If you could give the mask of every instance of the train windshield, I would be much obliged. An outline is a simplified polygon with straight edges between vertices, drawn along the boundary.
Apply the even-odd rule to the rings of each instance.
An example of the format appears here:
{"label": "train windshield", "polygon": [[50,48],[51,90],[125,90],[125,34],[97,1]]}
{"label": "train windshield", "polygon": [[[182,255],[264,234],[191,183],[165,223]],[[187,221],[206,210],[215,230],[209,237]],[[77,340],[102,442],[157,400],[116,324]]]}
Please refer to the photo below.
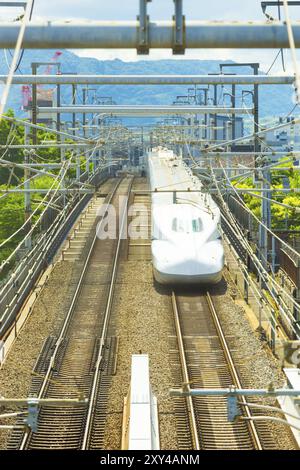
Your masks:
{"label": "train windshield", "polygon": [[189,231],[187,230],[188,228],[186,222],[186,220],[182,219],[174,218],[172,222],[172,229],[173,231],[181,233]]}
{"label": "train windshield", "polygon": [[197,233],[201,232],[203,227],[202,222],[200,218],[194,219],[174,218],[172,221],[172,230],[179,233],[188,233],[192,232]]}
{"label": "train windshield", "polygon": [[202,230],[202,222],[200,218],[196,218],[198,219],[193,219],[192,222],[192,228],[193,232],[201,232]]}

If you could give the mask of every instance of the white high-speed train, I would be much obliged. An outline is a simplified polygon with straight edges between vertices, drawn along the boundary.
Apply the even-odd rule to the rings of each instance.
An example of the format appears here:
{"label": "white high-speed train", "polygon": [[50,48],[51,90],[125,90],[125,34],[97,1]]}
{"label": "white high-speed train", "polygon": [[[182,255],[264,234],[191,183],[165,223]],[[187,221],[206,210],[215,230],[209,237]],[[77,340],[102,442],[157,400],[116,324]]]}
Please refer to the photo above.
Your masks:
{"label": "white high-speed train", "polygon": [[152,191],[152,241],[151,246],[154,277],[160,284],[182,284],[201,283],[205,284],[216,283],[221,279],[224,262],[224,251],[218,227],[220,220],[220,211],[210,195],[202,192],[202,185],[198,178],[194,176],[192,172],[180,156],[176,156],[172,151],[164,148],[158,147],[148,153],[148,163],[150,186]]}

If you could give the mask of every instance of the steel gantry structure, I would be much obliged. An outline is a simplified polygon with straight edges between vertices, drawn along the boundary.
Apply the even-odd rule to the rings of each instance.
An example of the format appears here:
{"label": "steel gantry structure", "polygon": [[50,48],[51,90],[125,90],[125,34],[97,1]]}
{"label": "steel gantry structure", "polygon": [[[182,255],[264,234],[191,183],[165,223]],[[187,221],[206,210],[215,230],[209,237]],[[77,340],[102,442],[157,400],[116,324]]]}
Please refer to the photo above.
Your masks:
{"label": "steel gantry structure", "polygon": [[[172,20],[166,21],[151,21],[147,12],[147,3],[152,0],[139,0],[139,14],[136,21],[124,21],[62,22],[31,22],[27,25],[22,44],[23,48],[41,49],[46,48],[111,48],[122,49],[135,48],[141,54],[148,54],[151,48],[171,48],[174,54],[183,54],[186,48],[286,48],[290,46],[289,36],[285,23],[281,21],[263,22],[226,22],[186,21],[183,11],[183,0],[174,0],[175,9]],[[19,22],[9,23],[2,22],[0,34],[0,48],[13,48],[16,44],[19,32]],[[294,41],[297,48],[300,44],[300,24],[296,21],[293,26]]]}
{"label": "steel gantry structure", "polygon": [[[138,31],[140,25],[138,21],[101,21],[83,22],[70,21],[66,22],[56,21],[32,22],[27,26],[22,46],[26,49],[51,49],[55,48],[88,49],[92,48],[109,49],[138,49],[140,45]],[[225,22],[185,21],[184,49],[226,48],[289,48],[289,41],[285,22]],[[173,49],[175,45],[174,36],[174,21],[150,21],[148,25],[148,49]],[[0,35],[0,48],[14,48],[19,32],[19,22],[13,24],[2,21]],[[300,22],[294,22],[293,27],[296,48],[300,46]]]}
{"label": "steel gantry structure", "polygon": [[[34,85],[32,84],[51,85],[49,84],[58,85],[142,85],[214,85],[256,85],[292,85],[294,82],[294,76],[284,75],[230,75],[228,74],[224,75],[220,74],[212,75],[122,75],[79,75],[70,73],[62,75],[15,75],[11,83],[15,85],[21,84]],[[0,83],[6,84],[8,75],[0,75]]]}

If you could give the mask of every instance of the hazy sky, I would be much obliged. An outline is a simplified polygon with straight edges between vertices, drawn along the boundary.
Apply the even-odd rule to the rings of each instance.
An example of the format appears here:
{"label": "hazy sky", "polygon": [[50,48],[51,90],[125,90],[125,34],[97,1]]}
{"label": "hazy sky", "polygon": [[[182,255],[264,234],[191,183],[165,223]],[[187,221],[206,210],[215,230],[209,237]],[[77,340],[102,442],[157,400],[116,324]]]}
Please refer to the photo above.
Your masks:
{"label": "hazy sky", "polygon": [[[121,20],[134,20],[138,12],[139,0],[35,0],[35,5],[33,18],[56,20],[60,19]],[[261,0],[183,0],[184,12],[187,20],[219,20],[223,21],[234,20],[265,20],[261,10]],[[263,69],[267,70],[271,64],[277,52],[276,50],[254,50],[211,49],[207,50],[187,50],[185,56],[180,56],[176,58],[209,59],[230,59],[238,61],[255,61],[260,62]],[[80,55],[108,59],[119,58],[125,60],[138,60],[139,58],[134,50],[101,50],[81,50],[73,51]],[[174,5],[172,0],[153,0],[148,5],[149,14],[151,19],[170,19],[173,13]],[[153,50],[147,59],[171,58],[173,54],[169,51],[159,50]],[[300,20],[300,8],[293,7],[290,11],[292,19]],[[286,64],[291,73],[290,56],[289,51],[285,51]],[[276,73],[281,73],[281,64],[279,59],[272,71]],[[2,19],[7,17],[7,9],[1,8],[0,13]],[[277,18],[277,9],[269,9],[270,14]],[[9,13],[12,17],[17,10],[10,9]]]}

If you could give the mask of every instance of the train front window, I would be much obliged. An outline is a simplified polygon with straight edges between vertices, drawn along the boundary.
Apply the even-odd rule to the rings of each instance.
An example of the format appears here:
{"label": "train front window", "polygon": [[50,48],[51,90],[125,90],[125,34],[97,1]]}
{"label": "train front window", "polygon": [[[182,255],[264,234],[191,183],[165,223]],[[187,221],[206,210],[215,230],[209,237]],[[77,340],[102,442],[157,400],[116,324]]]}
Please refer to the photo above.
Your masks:
{"label": "train front window", "polygon": [[195,219],[175,218],[172,221],[172,229],[174,232],[181,233],[198,233],[202,231],[203,230],[203,226],[202,222],[200,218]]}
{"label": "train front window", "polygon": [[186,221],[182,219],[174,218],[172,222],[172,230],[176,232],[183,233],[183,232],[187,232]]}
{"label": "train front window", "polygon": [[202,224],[202,222],[200,218],[196,218],[198,219],[192,219],[192,231],[195,232],[201,232],[203,227]]}

